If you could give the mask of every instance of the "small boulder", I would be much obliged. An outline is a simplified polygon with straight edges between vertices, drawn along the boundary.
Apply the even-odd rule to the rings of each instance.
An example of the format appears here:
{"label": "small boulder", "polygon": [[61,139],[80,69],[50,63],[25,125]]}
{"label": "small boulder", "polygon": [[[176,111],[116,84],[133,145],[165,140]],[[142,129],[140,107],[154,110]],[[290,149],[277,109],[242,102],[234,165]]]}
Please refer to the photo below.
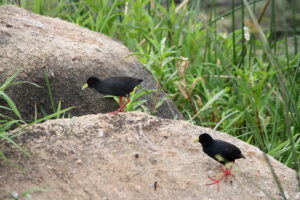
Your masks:
{"label": "small boulder", "polygon": [[[53,112],[46,83],[44,71],[48,76],[56,108],[60,99],[64,108],[71,106],[75,106],[71,113],[76,116],[88,114],[103,113],[109,112],[118,109],[118,104],[110,98],[101,98],[103,95],[91,90],[82,91],[81,88],[89,76],[95,76],[101,78],[113,76],[131,76],[145,80],[141,84],[144,89],[152,89],[156,88],[156,83],[150,72],[145,68],[133,57],[124,58],[132,53],[121,42],[101,34],[62,20],[57,18],[52,18],[38,15],[18,7],[8,5],[0,6],[0,84],[3,82],[20,68],[22,69],[15,81],[27,81],[35,83],[43,87],[41,88],[28,84],[23,84],[11,86],[5,91],[16,104],[23,118],[31,121],[34,117],[36,107],[39,112],[41,107],[49,114]],[[184,119],[172,101],[168,100],[158,110],[157,115],[164,118],[172,118]],[[152,111],[153,99],[148,96],[143,96],[147,100],[146,105]],[[161,97],[166,95],[162,92]]]}

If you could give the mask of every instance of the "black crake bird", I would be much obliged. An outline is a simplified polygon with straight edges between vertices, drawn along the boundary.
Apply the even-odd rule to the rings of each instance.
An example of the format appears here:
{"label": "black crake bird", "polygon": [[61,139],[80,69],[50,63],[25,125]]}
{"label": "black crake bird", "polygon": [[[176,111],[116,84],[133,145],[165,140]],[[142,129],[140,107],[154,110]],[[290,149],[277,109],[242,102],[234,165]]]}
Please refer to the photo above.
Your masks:
{"label": "black crake bird", "polygon": [[225,165],[225,171],[222,166],[221,164],[221,168],[224,173],[219,179],[215,179],[209,176],[209,177],[213,182],[208,184],[208,185],[215,184],[217,183],[217,187],[219,191],[219,184],[222,179],[226,176],[225,180],[228,180],[227,179],[229,175],[234,176],[234,174],[232,174],[230,170],[231,170],[232,166],[228,169],[227,166],[229,163],[234,163],[235,160],[241,158],[245,158],[241,152],[239,148],[234,145],[224,141],[220,140],[214,140],[209,134],[205,133],[203,133],[194,141],[196,142],[200,142],[202,146],[203,150],[207,155],[224,165]]}
{"label": "black crake bird", "polygon": [[[82,90],[83,90],[89,87],[94,89],[100,93],[110,95],[119,96],[119,101],[120,107],[117,111],[111,112],[111,114],[122,112],[124,108],[130,101],[129,95],[137,85],[141,83],[144,80],[125,76],[123,77],[112,77],[101,80],[95,77],[89,77],[86,83],[82,88]],[[122,101],[123,97],[127,98],[126,104],[122,105]]]}

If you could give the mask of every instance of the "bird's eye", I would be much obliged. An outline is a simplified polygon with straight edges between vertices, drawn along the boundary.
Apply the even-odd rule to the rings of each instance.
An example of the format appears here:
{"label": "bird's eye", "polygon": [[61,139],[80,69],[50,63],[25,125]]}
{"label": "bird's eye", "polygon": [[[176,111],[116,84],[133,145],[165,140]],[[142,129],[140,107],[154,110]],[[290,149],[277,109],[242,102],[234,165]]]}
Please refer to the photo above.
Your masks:
{"label": "bird's eye", "polygon": [[201,135],[200,137],[201,141],[203,138]]}

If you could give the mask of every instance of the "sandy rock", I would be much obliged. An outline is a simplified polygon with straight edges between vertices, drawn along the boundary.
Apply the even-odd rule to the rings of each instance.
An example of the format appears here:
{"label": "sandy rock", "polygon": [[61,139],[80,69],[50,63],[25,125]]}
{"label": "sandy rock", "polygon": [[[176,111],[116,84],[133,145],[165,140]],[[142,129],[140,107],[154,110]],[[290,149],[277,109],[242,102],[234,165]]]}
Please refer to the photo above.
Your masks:
{"label": "sandy rock", "polygon": [[[34,14],[23,9],[12,6],[0,6],[0,84],[2,83],[20,68],[23,69],[16,80],[21,81],[29,81],[38,84],[44,88],[39,88],[32,85],[26,84],[17,85],[9,87],[6,91],[9,96],[14,100],[20,111],[24,119],[33,119],[35,111],[35,103],[39,111],[41,106],[49,113],[52,113],[51,104],[45,79],[44,72],[47,72],[54,100],[56,104],[61,100],[64,108],[71,106],[76,106],[72,111],[72,115],[79,115],[101,113],[105,113],[119,108],[116,102],[110,98],[101,98],[101,95],[92,90],[81,91],[81,87],[86,81],[89,76],[96,76],[100,78],[125,75],[143,79],[145,80],[141,84],[144,89],[152,89],[156,88],[156,84],[150,72],[145,69],[134,57],[123,59],[131,53],[126,47],[119,42],[102,34],[94,32],[71,23],[55,18],[46,17]],[[170,100],[159,109],[158,116],[172,119],[176,116],[182,120],[182,116],[173,103]],[[147,106],[152,109],[152,99],[147,96]]]}
{"label": "sandy rock", "polygon": [[[9,158],[22,167],[24,171],[14,168],[4,161],[0,160],[0,199],[9,199],[7,195],[12,192],[16,195],[33,188],[44,188],[52,190],[47,192],[31,192],[33,199],[170,199],[201,199],[212,200],[223,199],[227,200],[232,199],[247,200],[268,199],[265,193],[261,191],[258,186],[277,199],[281,199],[278,190],[268,167],[260,150],[224,133],[216,132],[206,128],[192,125],[188,122],[163,119],[151,116],[138,112],[132,112],[113,115],[106,114],[90,115],[79,117],[74,120],[68,119],[53,120],[30,127],[26,133],[18,139],[18,143],[22,145],[32,156],[28,158],[10,145],[2,144],[1,148]],[[233,143],[241,149],[246,158],[238,160],[233,171],[236,177],[230,177],[229,181],[221,183],[219,192],[217,192],[216,185],[206,186],[210,181],[207,176],[213,176],[220,173],[219,164],[203,153],[200,143],[193,143],[193,139],[203,132],[207,132],[214,137]],[[295,199],[297,194],[297,187],[295,183],[295,171],[289,168],[270,157],[272,163],[286,193],[291,199]]]}

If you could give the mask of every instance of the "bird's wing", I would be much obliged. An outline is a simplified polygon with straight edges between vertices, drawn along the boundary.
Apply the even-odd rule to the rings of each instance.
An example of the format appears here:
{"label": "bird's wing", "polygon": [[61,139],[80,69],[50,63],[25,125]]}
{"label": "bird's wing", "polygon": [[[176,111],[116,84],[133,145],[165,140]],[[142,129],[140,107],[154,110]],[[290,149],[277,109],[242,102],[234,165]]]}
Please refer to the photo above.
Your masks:
{"label": "bird's wing", "polygon": [[105,83],[110,85],[112,89],[116,90],[117,91],[121,90],[123,91],[127,91],[129,92],[134,89],[134,87],[140,83],[141,82],[137,79],[130,77],[111,77],[106,79],[105,78]]}
{"label": "bird's wing", "polygon": [[219,149],[221,150],[220,153],[216,154],[216,159],[221,162],[221,161],[226,162],[231,162],[235,160],[236,159],[241,158],[241,152],[239,148],[232,144],[219,140],[215,140],[216,143],[217,141]]}

